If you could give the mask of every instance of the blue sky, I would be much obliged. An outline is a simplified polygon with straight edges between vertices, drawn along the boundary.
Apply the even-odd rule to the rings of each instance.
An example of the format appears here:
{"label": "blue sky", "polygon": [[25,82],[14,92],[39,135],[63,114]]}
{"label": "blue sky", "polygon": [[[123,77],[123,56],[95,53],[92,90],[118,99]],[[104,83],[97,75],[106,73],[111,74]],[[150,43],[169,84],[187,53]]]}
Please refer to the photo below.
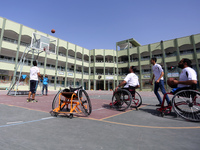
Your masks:
{"label": "blue sky", "polygon": [[78,45],[88,49],[116,49],[116,42],[132,38],[136,40],[142,45],[144,45],[172,39],[200,33],[200,0],[5,0],[1,1],[0,16],[51,35],[51,29],[55,29],[56,33],[52,35],[54,36]]}

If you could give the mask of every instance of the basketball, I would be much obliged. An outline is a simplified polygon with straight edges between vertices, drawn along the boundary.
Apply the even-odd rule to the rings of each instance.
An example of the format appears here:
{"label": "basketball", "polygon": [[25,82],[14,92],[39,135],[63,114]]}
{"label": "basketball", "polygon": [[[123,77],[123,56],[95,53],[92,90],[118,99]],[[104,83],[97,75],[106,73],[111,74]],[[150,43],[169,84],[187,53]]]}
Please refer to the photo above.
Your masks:
{"label": "basketball", "polygon": [[171,88],[176,88],[177,87],[176,83],[175,85],[173,81],[177,79],[173,78],[168,78],[167,83]]}
{"label": "basketball", "polygon": [[54,33],[55,33],[55,29],[52,29],[51,32]]}

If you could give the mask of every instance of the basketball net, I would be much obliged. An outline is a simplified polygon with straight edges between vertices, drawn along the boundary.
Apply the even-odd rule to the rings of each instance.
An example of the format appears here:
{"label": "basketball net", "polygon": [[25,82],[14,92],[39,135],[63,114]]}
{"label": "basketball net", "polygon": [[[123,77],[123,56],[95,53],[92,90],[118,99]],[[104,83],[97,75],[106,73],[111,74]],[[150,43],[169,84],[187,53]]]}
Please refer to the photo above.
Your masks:
{"label": "basketball net", "polygon": [[45,52],[49,55],[50,55],[50,52],[48,47],[44,47],[43,50]]}

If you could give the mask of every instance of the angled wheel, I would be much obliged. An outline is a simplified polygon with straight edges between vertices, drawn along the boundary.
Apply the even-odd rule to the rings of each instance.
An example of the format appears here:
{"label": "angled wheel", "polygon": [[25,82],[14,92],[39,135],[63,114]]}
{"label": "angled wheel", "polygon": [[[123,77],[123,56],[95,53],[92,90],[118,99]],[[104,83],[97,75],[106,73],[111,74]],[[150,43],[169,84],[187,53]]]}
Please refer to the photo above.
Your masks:
{"label": "angled wheel", "polygon": [[117,110],[122,111],[124,111],[130,107],[132,103],[132,97],[130,92],[124,89],[119,89],[115,92],[114,93],[112,99],[112,107]]}
{"label": "angled wheel", "polygon": [[200,120],[200,92],[193,90],[181,90],[173,96],[172,101],[172,105],[175,112],[178,115],[187,120],[192,121],[199,122]]}
{"label": "angled wheel", "polygon": [[[65,97],[59,94],[63,92],[65,91],[63,90],[61,90],[59,91],[58,92],[55,96],[52,103],[52,110],[54,110],[54,109],[59,107],[59,95],[60,95],[60,105],[60,111],[62,111],[66,105],[62,103],[66,101],[66,98]],[[67,107],[66,109],[68,109]]]}
{"label": "angled wheel", "polygon": [[92,110],[92,107],[90,99],[86,91],[82,89],[79,89],[78,93],[78,97],[80,104],[81,111],[87,116],[91,114]]}
{"label": "angled wheel", "polygon": [[132,103],[132,105],[130,106],[138,108],[139,107],[140,107],[142,103],[142,99],[140,95],[136,90],[134,95],[132,95],[133,100]]}

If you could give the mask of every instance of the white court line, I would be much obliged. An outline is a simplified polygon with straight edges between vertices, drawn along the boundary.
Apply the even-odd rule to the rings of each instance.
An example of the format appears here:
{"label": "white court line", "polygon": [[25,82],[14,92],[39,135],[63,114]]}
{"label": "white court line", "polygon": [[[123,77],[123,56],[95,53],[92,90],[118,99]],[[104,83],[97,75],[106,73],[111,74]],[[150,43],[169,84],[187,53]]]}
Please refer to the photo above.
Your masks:
{"label": "white court line", "polygon": [[[45,117],[47,118],[42,118],[37,120],[27,121],[25,122],[21,121],[13,122],[9,122],[5,125],[1,125],[0,128],[5,127],[7,127],[12,126],[25,124],[29,123],[38,122],[43,120],[52,119],[56,117]],[[8,125],[8,123],[9,123],[9,124]]]}
{"label": "white court line", "polygon": [[14,122],[7,122],[7,124],[15,124],[23,122],[24,121],[18,121]]}

